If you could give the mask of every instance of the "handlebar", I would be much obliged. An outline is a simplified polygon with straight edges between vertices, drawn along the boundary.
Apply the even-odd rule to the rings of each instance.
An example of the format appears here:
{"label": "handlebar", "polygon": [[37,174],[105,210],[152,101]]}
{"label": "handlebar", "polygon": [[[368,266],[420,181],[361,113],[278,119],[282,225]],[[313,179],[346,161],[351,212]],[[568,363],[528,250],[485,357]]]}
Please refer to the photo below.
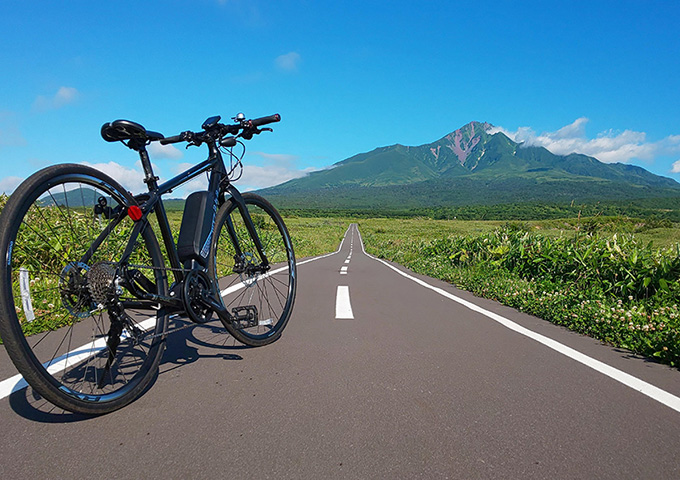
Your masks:
{"label": "handlebar", "polygon": [[278,122],[282,119],[281,118],[279,114],[274,114],[272,115],[251,120],[250,119],[250,124],[255,127],[257,127],[268,124]]}
{"label": "handlebar", "polygon": [[238,138],[251,139],[253,135],[258,134],[268,129],[260,129],[259,127],[272,123],[278,122],[282,119],[279,113],[267,116],[249,120],[240,120],[239,123],[228,125],[217,123],[219,118],[202,132],[197,132],[185,131],[177,135],[163,138],[159,140],[162,145],[182,142],[186,142],[197,145],[207,141],[221,140],[225,135],[234,135]]}
{"label": "handlebar", "polygon": [[187,141],[185,137],[187,133],[192,133],[190,132],[182,132],[184,133],[174,136],[170,137],[166,137],[162,139],[160,139],[160,143],[164,145],[168,144],[177,143],[184,141]]}

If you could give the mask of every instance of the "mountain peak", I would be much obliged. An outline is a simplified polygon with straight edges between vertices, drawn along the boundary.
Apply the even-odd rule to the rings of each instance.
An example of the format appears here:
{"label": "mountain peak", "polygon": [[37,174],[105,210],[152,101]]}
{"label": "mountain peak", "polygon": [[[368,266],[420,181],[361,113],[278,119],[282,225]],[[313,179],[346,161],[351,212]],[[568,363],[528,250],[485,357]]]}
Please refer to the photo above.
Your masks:
{"label": "mountain peak", "polygon": [[487,131],[494,126],[486,122],[479,122],[473,121],[447,135],[433,145],[430,149],[432,154],[435,158],[435,162],[438,161],[442,147],[450,149],[456,156],[461,165],[465,165],[466,161],[474,147],[481,141],[487,138]]}

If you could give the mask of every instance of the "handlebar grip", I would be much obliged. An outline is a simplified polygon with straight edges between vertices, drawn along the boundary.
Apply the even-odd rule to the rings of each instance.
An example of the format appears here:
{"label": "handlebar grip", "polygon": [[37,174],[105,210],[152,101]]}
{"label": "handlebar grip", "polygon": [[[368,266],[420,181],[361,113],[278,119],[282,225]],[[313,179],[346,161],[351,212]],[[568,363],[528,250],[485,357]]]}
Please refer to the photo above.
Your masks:
{"label": "handlebar grip", "polygon": [[272,115],[251,120],[251,122],[250,122],[253,127],[257,127],[271,123],[279,122],[281,120],[281,116],[278,114],[274,114]]}
{"label": "handlebar grip", "polygon": [[190,141],[193,136],[192,132],[188,131],[185,131],[176,136],[166,137],[160,140],[160,144],[164,145],[173,143],[177,143],[185,141]]}
{"label": "handlebar grip", "polygon": [[182,141],[183,141],[183,136],[182,134],[170,137],[166,137],[160,140],[160,143],[163,145],[174,143],[178,143]]}

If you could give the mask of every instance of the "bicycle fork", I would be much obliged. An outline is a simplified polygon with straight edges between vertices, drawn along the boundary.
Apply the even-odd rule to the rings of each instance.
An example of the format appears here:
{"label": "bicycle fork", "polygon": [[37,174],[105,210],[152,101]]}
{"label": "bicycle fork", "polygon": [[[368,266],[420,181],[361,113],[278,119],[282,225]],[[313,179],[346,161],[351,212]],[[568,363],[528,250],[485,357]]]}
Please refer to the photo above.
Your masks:
{"label": "bicycle fork", "polygon": [[[252,219],[242,196],[236,188],[229,184],[225,189],[236,203],[238,209],[243,219],[246,228],[255,246],[257,252],[260,257],[262,267],[265,271],[269,269],[269,262],[258,234]],[[237,237],[233,223],[229,216],[227,223],[228,232],[235,250],[235,255],[241,258],[243,254],[238,237]]]}

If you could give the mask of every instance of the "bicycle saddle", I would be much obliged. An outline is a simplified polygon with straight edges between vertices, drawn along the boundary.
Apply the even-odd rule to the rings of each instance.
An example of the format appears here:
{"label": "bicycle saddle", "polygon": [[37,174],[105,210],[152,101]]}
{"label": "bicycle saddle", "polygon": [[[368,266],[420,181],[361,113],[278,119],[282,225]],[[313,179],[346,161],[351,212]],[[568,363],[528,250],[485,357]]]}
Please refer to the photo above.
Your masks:
{"label": "bicycle saddle", "polygon": [[164,136],[158,132],[148,131],[140,124],[126,120],[117,120],[113,122],[105,123],[101,129],[101,134],[104,140],[111,142],[127,140],[131,140],[136,143],[141,141],[143,145],[148,141],[162,140]]}

